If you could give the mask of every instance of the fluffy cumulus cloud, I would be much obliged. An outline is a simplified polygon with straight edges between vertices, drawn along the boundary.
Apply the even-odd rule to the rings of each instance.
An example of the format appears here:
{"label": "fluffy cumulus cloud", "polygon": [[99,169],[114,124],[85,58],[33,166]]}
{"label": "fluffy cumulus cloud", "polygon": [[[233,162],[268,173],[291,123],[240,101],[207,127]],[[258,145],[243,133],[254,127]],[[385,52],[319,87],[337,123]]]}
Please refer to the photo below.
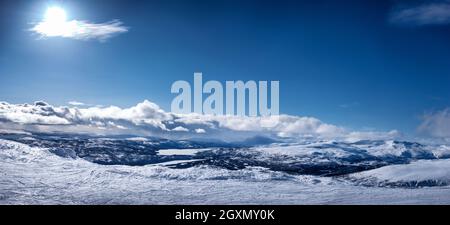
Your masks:
{"label": "fluffy cumulus cloud", "polygon": [[424,3],[417,5],[397,6],[393,11],[390,18],[391,22],[395,24],[404,25],[418,26],[429,25],[435,25],[450,24],[450,0],[444,0],[442,1],[428,1]]}
{"label": "fluffy cumulus cloud", "polygon": [[342,136],[346,133],[344,129],[333,125],[324,123],[316,118],[310,117],[302,117],[287,115],[283,115],[267,117],[255,117],[224,115],[210,115],[188,114],[186,115],[179,115],[174,118],[174,122],[188,125],[189,126],[200,126],[204,128],[195,129],[197,133],[204,133],[208,130],[220,129],[243,133],[247,132],[251,133],[268,134],[283,138],[300,137],[310,137],[314,136],[327,137],[335,137]]}
{"label": "fluffy cumulus cloud", "polygon": [[0,102],[0,123],[4,128],[19,129],[33,132],[54,132],[85,133],[97,135],[121,134],[155,136],[169,138],[217,138],[224,141],[240,141],[257,136],[263,136],[282,140],[302,138],[343,139],[347,140],[393,138],[397,136],[399,132],[393,131],[388,133],[380,132],[351,132],[341,127],[325,123],[316,118],[285,115],[266,117],[249,117],[222,115],[176,114],[164,111],[158,105],[146,100],[134,106],[127,108],[121,108],[116,106],[80,108],[76,106],[67,107],[63,106],[56,107],[41,101],[30,104],[12,104],[5,102]]}
{"label": "fluffy cumulus cloud", "polygon": [[433,137],[437,138],[441,138],[445,139],[450,140],[450,108],[447,108],[440,111],[429,113],[423,116],[423,119],[421,124],[418,129],[420,133]]}

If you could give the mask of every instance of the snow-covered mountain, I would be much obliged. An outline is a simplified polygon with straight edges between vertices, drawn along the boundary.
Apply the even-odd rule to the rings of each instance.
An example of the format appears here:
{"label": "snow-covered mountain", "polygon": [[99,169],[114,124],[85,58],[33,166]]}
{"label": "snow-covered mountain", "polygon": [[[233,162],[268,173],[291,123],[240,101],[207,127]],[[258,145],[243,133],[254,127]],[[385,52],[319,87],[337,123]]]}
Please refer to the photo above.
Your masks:
{"label": "snow-covered mountain", "polygon": [[254,146],[224,143],[128,137],[104,137],[72,136],[22,133],[22,134],[0,134],[0,204],[41,203],[119,204],[208,203],[234,204],[245,203],[264,204],[353,203],[380,204],[387,203],[450,203],[450,147],[442,145],[426,145],[412,142],[396,141],[360,141],[356,142],[310,141],[302,143],[277,143]]}

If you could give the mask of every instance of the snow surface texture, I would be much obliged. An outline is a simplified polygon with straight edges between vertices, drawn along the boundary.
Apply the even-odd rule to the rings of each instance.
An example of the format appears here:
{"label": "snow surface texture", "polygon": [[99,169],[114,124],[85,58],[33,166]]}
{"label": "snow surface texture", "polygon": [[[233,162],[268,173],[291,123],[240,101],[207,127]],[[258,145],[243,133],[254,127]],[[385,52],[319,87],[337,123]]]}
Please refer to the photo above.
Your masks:
{"label": "snow surface texture", "polygon": [[356,180],[360,179],[362,183],[370,184],[375,181],[379,186],[402,186],[406,187],[429,186],[445,186],[450,184],[450,162],[449,158],[444,160],[421,160],[405,165],[396,165],[388,166],[355,174],[350,176]]}
{"label": "snow surface texture", "polygon": [[[151,148],[144,144],[145,140],[127,140],[135,143],[103,139],[74,141],[58,138],[49,140],[36,136],[0,139],[0,204],[450,204],[450,170],[449,149],[444,146],[423,146],[415,143],[399,142],[376,142],[336,143],[332,142],[285,145],[275,144],[263,147],[244,148],[228,147],[216,147],[209,149],[193,143],[168,143],[161,140],[148,141],[159,148]],[[134,157],[144,157],[146,165],[132,166],[133,162],[124,156],[126,151],[120,150],[124,144],[135,149],[144,149]],[[181,145],[187,155],[183,156],[183,152],[177,153],[171,159],[169,153],[177,150],[172,145]],[[166,151],[161,147],[170,146]],[[328,171],[340,171],[332,174]],[[202,149],[197,151],[185,149]]]}

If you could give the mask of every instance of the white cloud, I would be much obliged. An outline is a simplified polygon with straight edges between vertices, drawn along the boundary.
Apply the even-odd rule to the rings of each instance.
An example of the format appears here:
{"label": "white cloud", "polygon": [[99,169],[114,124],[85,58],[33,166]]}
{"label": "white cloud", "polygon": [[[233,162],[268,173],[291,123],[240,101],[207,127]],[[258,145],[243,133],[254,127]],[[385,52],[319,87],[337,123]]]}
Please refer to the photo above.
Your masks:
{"label": "white cloud", "polygon": [[39,35],[44,38],[49,37],[58,37],[69,38],[79,40],[85,40],[96,39],[102,41],[104,41],[116,35],[127,32],[128,28],[124,26],[122,22],[118,20],[114,20],[109,22],[103,23],[90,23],[86,21],[80,21],[76,20],[68,21],[62,21],[57,23],[50,21],[42,20],[29,30]]}
{"label": "white cloud", "polygon": [[12,105],[4,102],[0,102],[0,119],[8,121],[15,123],[24,124],[50,124],[57,125],[70,124],[70,121],[63,116],[61,116],[62,111],[55,111],[53,107],[42,101],[38,101],[33,105],[26,104]]}
{"label": "white cloud", "polygon": [[[203,133],[208,133],[208,137],[216,138],[225,141],[243,140],[256,136],[264,136],[272,138],[289,139],[315,138],[324,139],[370,139],[393,138],[395,133],[373,132],[351,132],[341,127],[325,123],[316,118],[287,115],[283,115],[268,117],[255,117],[222,115],[176,114],[164,111],[158,105],[146,100],[134,106],[127,108],[121,108],[116,106],[79,108],[75,107],[56,107],[40,101],[33,104],[11,104],[4,102],[0,102],[0,122],[4,128],[15,129],[21,128],[28,131],[84,133],[99,135],[114,134],[146,135],[170,138],[191,138],[204,137]],[[267,123],[276,124],[268,129]]]}
{"label": "white cloud", "polygon": [[[187,114],[185,115],[176,115],[173,122],[184,124],[190,126],[202,126],[202,129],[206,131],[214,131],[218,130],[227,131],[235,133],[250,133],[266,135],[269,134],[272,136],[287,138],[304,137],[309,137],[313,136],[326,138],[331,137],[339,137],[345,135],[345,129],[329,124],[324,123],[316,118],[310,117],[302,117],[286,115],[273,116],[269,117],[253,117],[243,116],[221,115],[209,115]],[[270,127],[264,126],[267,124],[274,124],[275,126]]]}
{"label": "white cloud", "polygon": [[392,130],[388,132],[364,131],[366,132],[364,132],[354,131],[347,134],[345,140],[350,142],[354,142],[360,140],[374,139],[385,140],[389,140],[396,139],[402,136],[402,135],[399,131],[395,130]]}
{"label": "white cloud", "polygon": [[190,130],[186,128],[181,126],[179,126],[173,129],[172,130],[172,131],[187,132]]}
{"label": "white cloud", "polygon": [[195,132],[199,134],[202,134],[207,132],[203,129],[199,128],[194,130],[196,131]]}
{"label": "white cloud", "polygon": [[392,23],[398,24],[413,25],[419,26],[426,25],[435,25],[450,24],[450,1],[446,0],[447,1],[434,1],[427,3],[410,7],[404,7],[395,9],[391,15],[390,19]]}
{"label": "white cloud", "polygon": [[69,101],[68,103],[69,105],[78,106],[83,106],[86,104],[81,102],[75,101]]}
{"label": "white cloud", "polygon": [[437,138],[442,138],[450,140],[450,108],[446,108],[446,109],[439,111],[429,113],[423,116],[423,120],[421,124],[418,128],[419,132],[428,136],[434,137]]}

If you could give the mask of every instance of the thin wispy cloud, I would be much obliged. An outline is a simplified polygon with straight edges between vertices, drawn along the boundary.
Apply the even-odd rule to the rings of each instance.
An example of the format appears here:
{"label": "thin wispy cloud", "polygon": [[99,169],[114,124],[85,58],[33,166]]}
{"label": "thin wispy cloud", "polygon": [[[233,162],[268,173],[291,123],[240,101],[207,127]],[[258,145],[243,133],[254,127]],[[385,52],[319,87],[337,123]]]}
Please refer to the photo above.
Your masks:
{"label": "thin wispy cloud", "polygon": [[122,22],[118,20],[114,20],[104,23],[92,23],[87,21],[75,20],[68,20],[64,9],[55,6],[48,8],[42,20],[33,26],[30,30],[31,31],[39,35],[43,38],[52,37],[56,37],[69,38],[79,40],[87,40],[96,39],[100,41],[104,41],[116,35],[127,32],[128,28],[124,26]]}
{"label": "thin wispy cloud", "polygon": [[114,20],[109,22],[103,23],[90,23],[86,21],[80,21],[74,20],[61,23],[56,26],[50,22],[46,21],[42,21],[37,24],[29,30],[39,35],[43,38],[54,37],[60,37],[73,39],[80,40],[88,40],[95,39],[100,41],[104,41],[119,34],[123,33],[128,32],[128,28],[124,26],[122,22],[118,20]]}
{"label": "thin wispy cloud", "polygon": [[395,24],[400,25],[418,26],[433,25],[439,25],[450,24],[450,1],[447,0],[443,1],[431,1],[427,3],[423,3],[419,5],[414,5],[406,7],[396,7],[393,11],[390,17],[390,21]]}
{"label": "thin wispy cloud", "polygon": [[82,106],[87,105],[85,103],[76,101],[69,101],[68,104],[74,106]]}
{"label": "thin wispy cloud", "polygon": [[447,139],[450,140],[450,108],[446,108],[446,109],[425,114],[422,119],[422,122],[418,129],[419,132],[426,135],[434,137]]}

